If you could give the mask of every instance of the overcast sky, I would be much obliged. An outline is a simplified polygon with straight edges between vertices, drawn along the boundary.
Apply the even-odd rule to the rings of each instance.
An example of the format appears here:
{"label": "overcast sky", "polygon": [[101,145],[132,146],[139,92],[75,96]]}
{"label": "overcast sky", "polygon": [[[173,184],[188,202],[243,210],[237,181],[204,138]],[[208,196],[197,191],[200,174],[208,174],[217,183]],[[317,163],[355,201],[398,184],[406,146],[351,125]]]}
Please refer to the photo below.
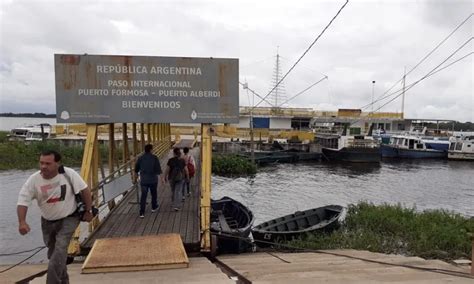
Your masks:
{"label": "overcast sky", "polygon": [[[240,66],[240,82],[247,82],[249,87],[263,97],[270,91],[275,67],[277,50],[280,56],[281,73],[285,74],[322,31],[343,4],[345,0],[317,1],[254,1],[37,1],[22,1],[0,0],[0,81],[1,87],[0,112],[55,112],[54,54],[59,53],[238,58]],[[404,69],[409,71],[471,14],[470,19],[418,67],[406,77],[407,86],[422,78],[464,44],[469,42],[448,60],[443,66],[473,52],[473,5],[471,0],[393,1],[352,0],[283,82],[285,98],[290,98],[326,76],[328,77],[284,106],[302,107],[320,110],[336,110],[340,108],[361,108],[371,103],[374,88],[374,101],[394,86],[385,96],[402,88],[401,83],[396,83],[403,77]],[[462,121],[474,121],[473,61],[474,55],[470,56],[423,80],[405,93],[405,118],[450,119]],[[382,105],[400,92],[374,104],[374,111],[402,111],[401,96],[379,110]],[[240,105],[251,105],[259,102],[258,98],[252,99],[252,94],[240,87]],[[370,104],[364,111],[372,110]]]}

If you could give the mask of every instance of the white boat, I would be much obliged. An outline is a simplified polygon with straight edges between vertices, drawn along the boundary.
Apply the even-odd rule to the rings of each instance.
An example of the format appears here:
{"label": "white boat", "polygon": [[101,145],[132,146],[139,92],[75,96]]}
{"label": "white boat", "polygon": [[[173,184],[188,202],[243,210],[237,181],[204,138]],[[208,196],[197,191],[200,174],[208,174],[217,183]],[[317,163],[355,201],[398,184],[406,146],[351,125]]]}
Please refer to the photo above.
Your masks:
{"label": "white boat", "polygon": [[389,144],[382,144],[381,149],[382,157],[389,158],[446,158],[449,145],[449,141],[436,138],[425,137],[407,134],[405,135],[393,135],[390,139]]}
{"label": "white boat", "polygon": [[450,144],[448,154],[448,159],[465,160],[474,160],[474,135],[469,135],[467,136],[453,136],[449,138]]}
{"label": "white boat", "polygon": [[50,138],[52,130],[51,124],[46,123],[40,123],[42,124],[19,127],[15,128],[10,131],[9,139],[12,140],[38,141],[42,141],[44,139]]}

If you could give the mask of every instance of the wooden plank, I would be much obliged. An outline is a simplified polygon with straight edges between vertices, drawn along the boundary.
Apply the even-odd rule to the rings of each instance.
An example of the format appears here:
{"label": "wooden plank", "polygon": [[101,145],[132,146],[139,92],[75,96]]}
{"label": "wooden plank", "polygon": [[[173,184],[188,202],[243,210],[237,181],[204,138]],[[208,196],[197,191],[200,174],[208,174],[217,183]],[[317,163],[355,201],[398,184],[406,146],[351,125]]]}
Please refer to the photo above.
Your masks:
{"label": "wooden plank", "polygon": [[181,268],[189,266],[189,262],[179,234],[166,234],[157,236],[147,236],[107,239],[101,239],[96,241],[82,268],[82,273],[100,273],[116,271],[137,271],[158,269]]}
{"label": "wooden plank", "polygon": [[[169,183],[164,184],[160,182],[158,188],[158,198],[159,208],[158,212],[152,213],[150,208],[151,196],[149,193],[147,208],[144,219],[138,218],[139,204],[136,203],[137,199],[135,190],[128,193],[110,214],[111,214],[100,227],[92,236],[92,238],[83,243],[83,247],[91,248],[95,239],[133,236],[154,235],[158,234],[175,232],[180,234],[184,243],[191,244],[199,243],[200,239],[199,222],[199,204],[200,200],[199,185],[199,149],[192,149],[192,153],[196,161],[197,166],[196,170],[197,174],[193,179],[191,184],[192,190],[192,196],[186,200],[181,211],[175,212],[172,210],[171,197],[171,191]],[[163,171],[165,170],[168,159],[172,154],[171,150],[164,158],[160,159]]]}

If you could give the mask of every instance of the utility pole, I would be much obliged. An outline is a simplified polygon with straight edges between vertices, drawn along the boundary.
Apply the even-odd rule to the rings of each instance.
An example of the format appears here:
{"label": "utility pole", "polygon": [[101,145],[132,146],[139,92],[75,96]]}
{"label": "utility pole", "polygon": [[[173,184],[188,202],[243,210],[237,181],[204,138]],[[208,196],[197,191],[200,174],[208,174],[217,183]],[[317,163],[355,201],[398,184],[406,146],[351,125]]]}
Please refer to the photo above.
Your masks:
{"label": "utility pole", "polygon": [[374,90],[375,82],[377,81],[372,81],[372,101],[371,108],[371,112],[373,115],[374,107]]}
{"label": "utility pole", "polygon": [[[252,163],[255,163],[254,144],[253,122],[253,104],[252,102],[252,107],[250,107],[250,123],[249,127],[250,131],[250,143],[251,159]],[[248,88],[248,84],[246,83],[244,84],[243,85],[243,89],[248,90],[246,91],[250,90],[252,93],[252,98],[254,98],[254,94],[252,90]],[[253,102],[253,99],[252,100]]]}
{"label": "utility pole", "polygon": [[405,96],[405,86],[406,72],[406,68],[405,66],[403,80],[402,96],[402,100],[401,115],[402,117],[400,118],[404,119],[404,112]]}

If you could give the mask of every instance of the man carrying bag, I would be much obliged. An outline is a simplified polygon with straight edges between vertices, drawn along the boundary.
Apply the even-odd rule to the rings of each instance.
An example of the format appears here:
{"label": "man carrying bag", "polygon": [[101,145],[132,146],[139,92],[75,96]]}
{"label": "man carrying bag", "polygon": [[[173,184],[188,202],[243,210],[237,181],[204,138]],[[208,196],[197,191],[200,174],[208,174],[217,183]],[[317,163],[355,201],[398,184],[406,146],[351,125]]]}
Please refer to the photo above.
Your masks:
{"label": "man carrying bag", "polygon": [[34,199],[36,200],[41,213],[41,225],[45,244],[48,248],[48,260],[47,283],[69,283],[66,264],[67,258],[67,249],[72,236],[80,221],[78,213],[78,204],[76,200],[76,194],[80,195],[83,203],[83,212],[79,212],[82,216],[82,221],[90,222],[93,218],[92,203],[92,197],[87,185],[80,175],[70,168],[64,167],[65,174],[60,173],[60,166],[61,156],[58,152],[50,150],[42,152],[39,159],[40,170],[30,176],[23,186],[19,194],[17,206],[17,212],[19,223],[19,234],[24,235],[30,231],[30,228],[26,221],[26,217],[28,209]]}

